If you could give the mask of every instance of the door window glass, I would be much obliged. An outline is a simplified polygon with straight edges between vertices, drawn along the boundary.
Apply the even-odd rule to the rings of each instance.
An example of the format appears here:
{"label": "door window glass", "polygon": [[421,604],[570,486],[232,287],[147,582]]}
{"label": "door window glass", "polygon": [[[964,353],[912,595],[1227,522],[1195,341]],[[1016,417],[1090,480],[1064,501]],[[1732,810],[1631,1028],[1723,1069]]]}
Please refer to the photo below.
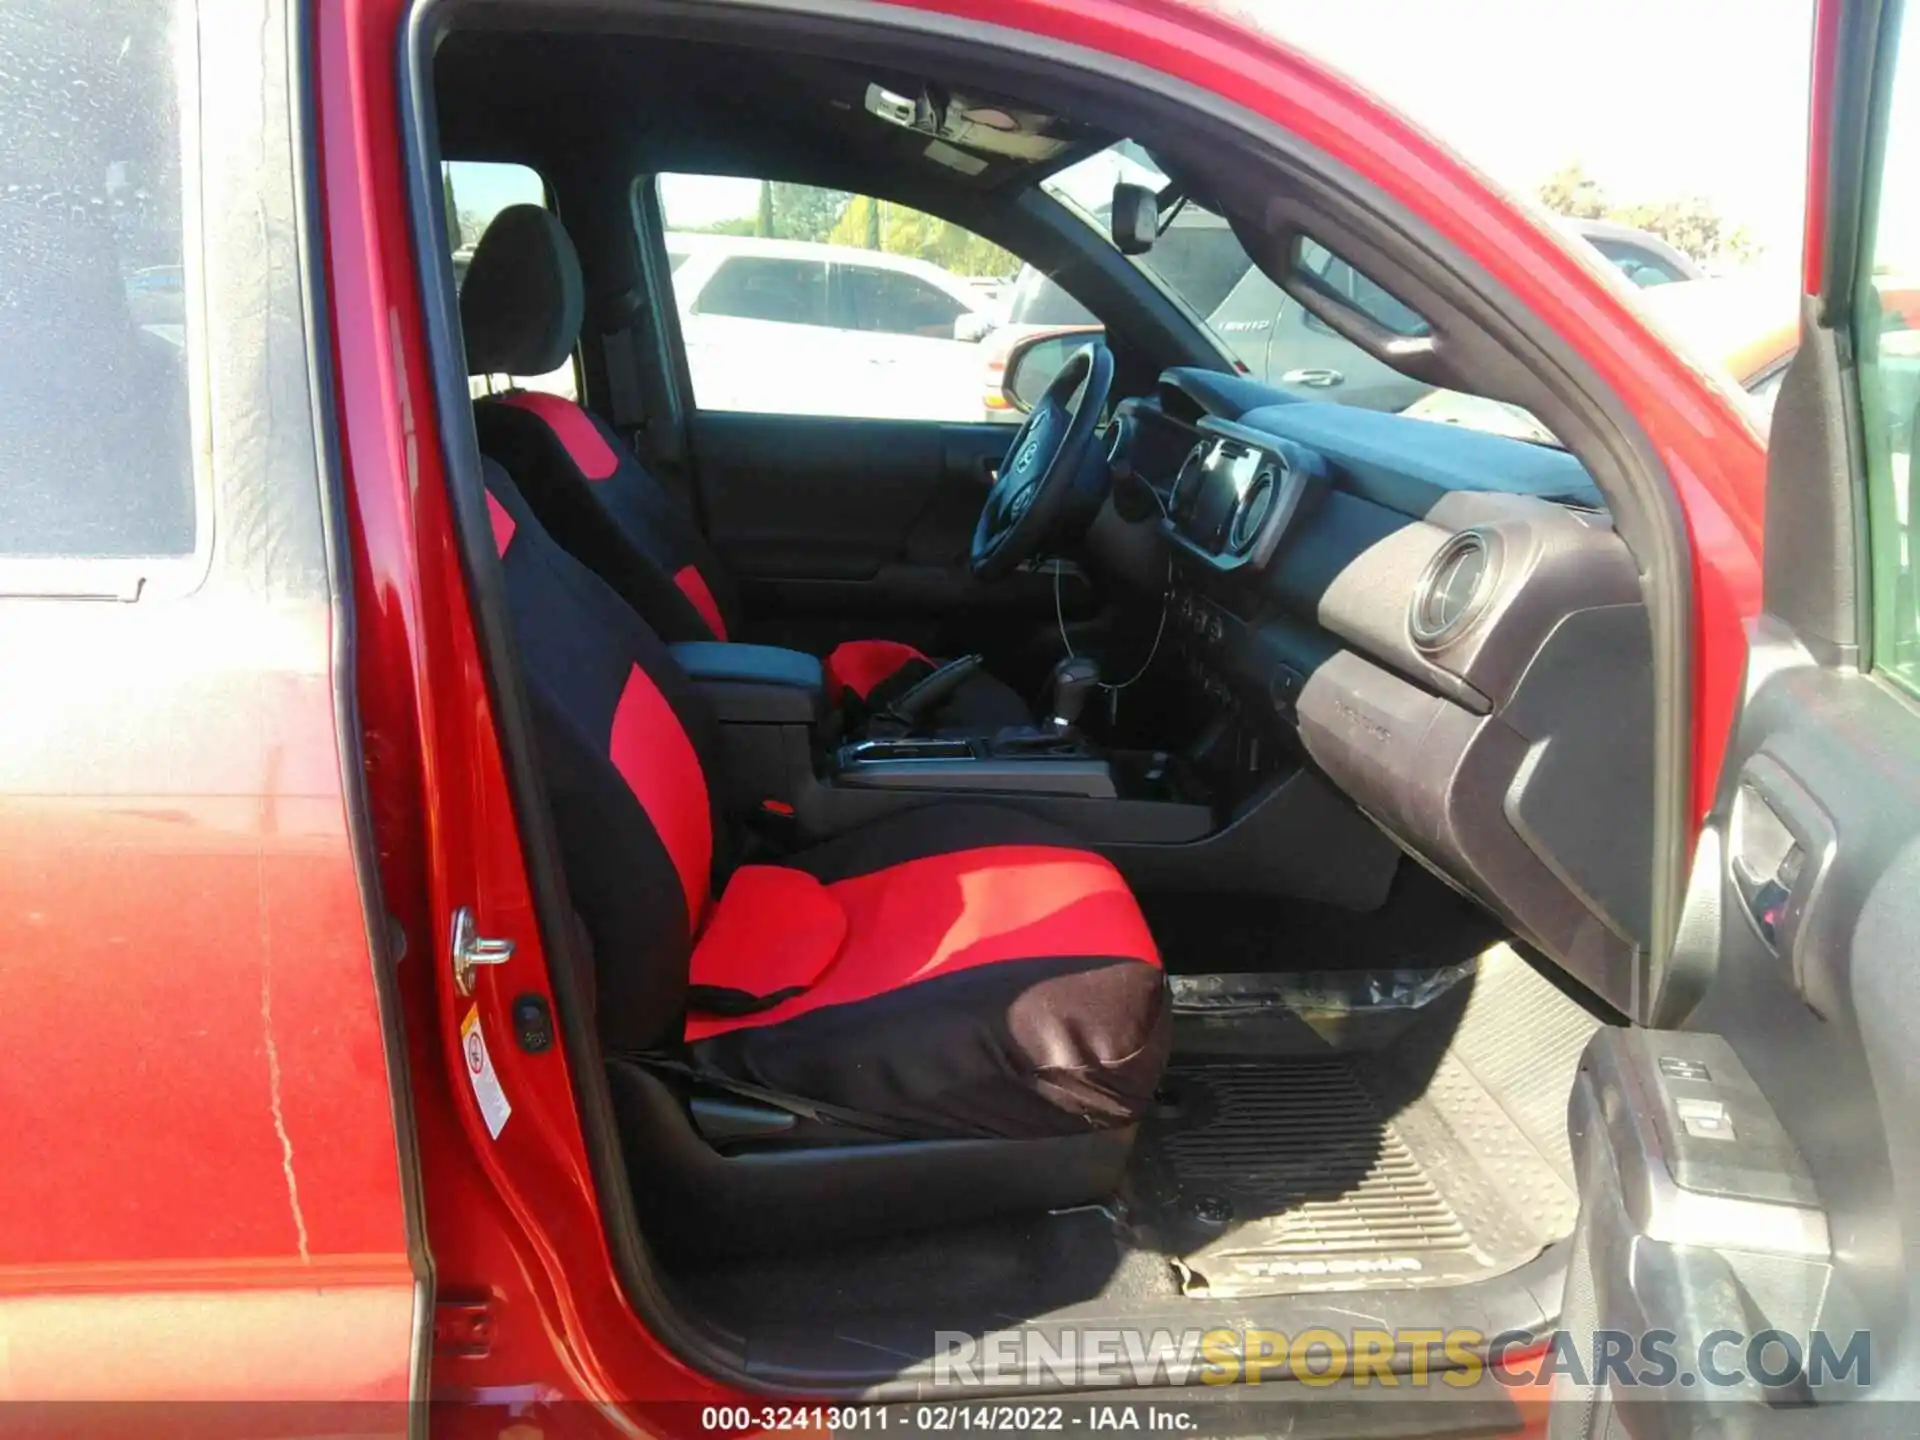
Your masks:
{"label": "door window glass", "polygon": [[[538,172],[520,164],[456,160],[442,164],[442,194],[457,289],[463,286],[475,247],[498,212],[517,204],[533,204],[550,209],[547,187]],[[577,401],[581,393],[576,355],[554,370],[539,376],[482,375],[469,377],[470,394],[476,397],[501,390],[516,388],[544,391]]]}
{"label": "door window glass", "polygon": [[657,180],[678,319],[695,404],[703,410],[965,422],[1010,418],[998,393],[1009,334],[1005,308],[1021,262],[1007,251],[941,218],[870,196],[778,181],[670,173]]}
{"label": "door window glass", "polygon": [[74,6],[66,0],[12,0],[0,9],[0,345],[0,561],[59,559],[125,560],[193,554],[198,524],[191,416],[191,361],[199,346],[186,253],[182,124],[191,102],[179,92],[196,33],[191,4],[136,0],[107,7]]}
{"label": "door window glass", "polygon": [[853,328],[879,333],[942,340],[955,339],[955,324],[967,309],[956,297],[911,274],[859,265],[838,266],[843,310]]}
{"label": "door window glass", "polygon": [[1865,251],[1853,307],[1866,454],[1874,670],[1920,694],[1920,587],[1916,583],[1917,547],[1911,466],[1916,405],[1920,397],[1920,261],[1920,105],[1920,46],[1899,35],[1877,162],[1869,166],[1871,195],[1863,229]]}
{"label": "door window glass", "polygon": [[825,326],[829,324],[827,264],[817,259],[790,259],[745,255],[736,255],[722,259],[694,298],[691,308],[694,314],[796,325]]}

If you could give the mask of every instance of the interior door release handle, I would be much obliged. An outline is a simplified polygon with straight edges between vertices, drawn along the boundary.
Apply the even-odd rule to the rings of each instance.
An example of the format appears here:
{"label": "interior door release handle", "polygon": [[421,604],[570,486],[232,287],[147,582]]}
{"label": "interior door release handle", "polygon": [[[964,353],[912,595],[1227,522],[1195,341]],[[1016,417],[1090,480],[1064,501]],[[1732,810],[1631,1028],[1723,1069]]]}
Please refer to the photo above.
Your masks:
{"label": "interior door release handle", "polygon": [[1344,378],[1342,372],[1328,368],[1309,367],[1294,369],[1283,373],[1281,377],[1282,383],[1305,385],[1314,388],[1330,388],[1340,385]]}
{"label": "interior door release handle", "polygon": [[1772,875],[1762,878],[1748,873],[1746,865],[1736,858],[1734,865],[1739,890],[1756,926],[1768,944],[1778,950],[1782,923],[1793,900],[1805,859],[1805,851],[1795,842],[1787,852]]}
{"label": "interior door release handle", "polygon": [[1734,801],[1727,856],[1729,875],[1741,908],[1765,945],[1788,966],[1794,987],[1814,1012],[1826,1018],[1840,1013],[1844,978],[1835,968],[1836,957],[1846,952],[1830,916],[1826,895],[1839,851],[1839,834],[1832,819],[1810,789],[1764,750],[1744,763]]}
{"label": "interior door release handle", "polygon": [[1797,983],[1805,960],[1803,940],[1808,914],[1817,909],[1838,839],[1830,819],[1807,789],[1775,759],[1764,753],[1751,757],[1743,767],[1734,804],[1728,857],[1730,877],[1739,899],[1760,937],[1777,954],[1791,960]]}

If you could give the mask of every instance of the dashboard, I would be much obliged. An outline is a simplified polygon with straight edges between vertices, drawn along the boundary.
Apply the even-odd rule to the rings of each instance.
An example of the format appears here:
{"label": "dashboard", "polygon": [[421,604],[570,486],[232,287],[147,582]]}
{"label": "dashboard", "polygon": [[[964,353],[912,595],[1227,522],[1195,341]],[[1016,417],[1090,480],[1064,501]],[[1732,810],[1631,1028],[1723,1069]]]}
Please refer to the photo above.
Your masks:
{"label": "dashboard", "polygon": [[1476,898],[1615,1005],[1629,1005],[1636,952],[1649,943],[1652,713],[1651,636],[1635,564],[1581,463],[1560,450],[1411,418],[1289,398],[1240,378],[1177,369],[1163,376],[1154,396],[1126,401],[1116,416],[1109,454],[1118,524],[1094,529],[1102,559],[1143,586],[1171,583],[1168,624],[1196,690],[1222,717],[1280,741],[1295,762],[1315,768],[1417,862]]}

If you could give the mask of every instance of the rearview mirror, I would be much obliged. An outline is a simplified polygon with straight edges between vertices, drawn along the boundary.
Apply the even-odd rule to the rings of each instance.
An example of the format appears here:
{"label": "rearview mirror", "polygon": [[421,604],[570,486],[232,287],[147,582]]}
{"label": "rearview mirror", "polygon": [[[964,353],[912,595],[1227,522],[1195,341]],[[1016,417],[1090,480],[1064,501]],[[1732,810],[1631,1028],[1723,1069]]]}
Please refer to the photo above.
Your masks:
{"label": "rearview mirror", "polygon": [[955,319],[952,337],[958,342],[977,343],[983,340],[997,328],[997,323],[992,316],[978,312],[965,312]]}
{"label": "rearview mirror", "polygon": [[1104,328],[1099,326],[1081,326],[1027,336],[1014,345],[1007,358],[1002,385],[1002,395],[1009,409],[1022,414],[1030,412],[1071,356],[1091,339],[1104,337]]}
{"label": "rearview mirror", "polygon": [[1146,186],[1116,181],[1111,204],[1109,224],[1111,237],[1116,248],[1124,255],[1144,255],[1152,249],[1158,234],[1158,198],[1156,192]]}

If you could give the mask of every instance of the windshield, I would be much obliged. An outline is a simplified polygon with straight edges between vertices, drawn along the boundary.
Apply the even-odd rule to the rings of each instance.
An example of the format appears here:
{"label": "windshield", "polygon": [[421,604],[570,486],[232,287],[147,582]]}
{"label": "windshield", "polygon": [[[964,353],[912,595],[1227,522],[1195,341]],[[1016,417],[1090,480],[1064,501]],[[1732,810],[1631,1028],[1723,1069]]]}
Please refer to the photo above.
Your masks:
{"label": "windshield", "polygon": [[[1411,416],[1547,444],[1557,443],[1543,425],[1523,411],[1488,400],[1473,404],[1399,372],[1355,346],[1284,293],[1251,259],[1223,215],[1187,198],[1160,215],[1161,233],[1148,253],[1128,258],[1203,324],[1244,373],[1276,389],[1301,398]],[[1110,244],[1109,220],[1115,184],[1127,182],[1163,192],[1169,178],[1142,146],[1126,140],[1048,176],[1041,187]],[[1343,296],[1375,317],[1394,316],[1393,328],[1407,334],[1425,333],[1427,323],[1413,310],[1322,244],[1303,244],[1301,262],[1330,295]],[[1095,317],[1043,273],[1028,266],[1015,284],[1009,319],[1014,326],[1097,325]]]}
{"label": "windshield", "polygon": [[[1264,340],[1252,347],[1245,341],[1258,327],[1245,322],[1263,319],[1270,325],[1282,295],[1255,267],[1223,217],[1190,200],[1170,217],[1162,216],[1163,231],[1150,252],[1128,258],[1184,304],[1251,373],[1260,373],[1242,352],[1264,351]],[[1115,184],[1139,184],[1158,192],[1169,180],[1142,146],[1124,140],[1043,180],[1042,188],[1110,244],[1109,221]],[[1044,275],[1029,268],[1017,283],[1013,322],[1040,324],[1097,323],[1093,316]]]}

